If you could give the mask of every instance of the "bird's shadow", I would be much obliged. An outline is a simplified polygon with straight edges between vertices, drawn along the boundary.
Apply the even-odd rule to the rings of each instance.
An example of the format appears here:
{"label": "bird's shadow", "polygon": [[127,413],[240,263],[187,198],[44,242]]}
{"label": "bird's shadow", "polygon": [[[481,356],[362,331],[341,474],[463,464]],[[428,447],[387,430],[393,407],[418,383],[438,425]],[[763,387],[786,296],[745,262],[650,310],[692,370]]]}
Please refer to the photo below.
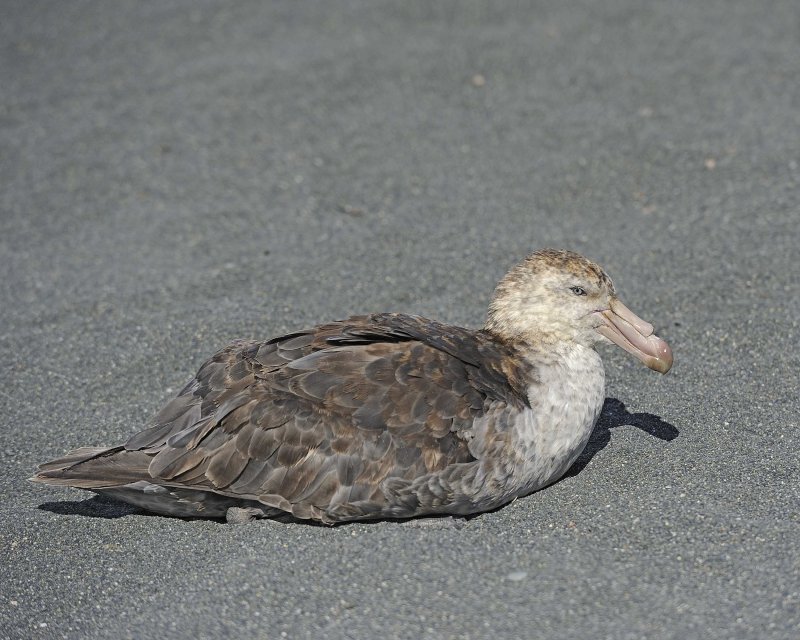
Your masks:
{"label": "bird's shadow", "polygon": [[132,515],[150,515],[147,511],[136,506],[101,495],[94,495],[93,497],[81,500],[69,501],[47,502],[38,505],[38,509],[60,515],[76,515],[95,518],[114,519]]}
{"label": "bird's shadow", "polygon": [[671,441],[678,437],[680,433],[675,426],[656,415],[648,413],[630,413],[623,402],[615,398],[606,398],[601,414],[589,440],[583,452],[565,475],[564,478],[571,477],[578,474],[588,465],[592,458],[608,445],[611,440],[611,429],[625,425],[633,425],[652,436],[664,441]]}
{"label": "bird's shadow", "polygon": [[[674,440],[679,434],[678,429],[658,416],[648,413],[630,413],[619,399],[606,398],[600,417],[584,450],[562,479],[577,475],[588,465],[592,458],[611,442],[611,429],[624,425],[632,425],[657,438],[666,441]],[[38,505],[39,509],[61,515],[77,515],[97,518],[114,519],[132,515],[140,515],[159,516],[140,508],[102,495],[96,495],[91,498],[75,501],[48,502]],[[312,521],[299,520],[287,514],[276,519],[282,522],[292,522],[313,526],[326,526]],[[480,514],[475,514],[466,518],[468,520]],[[210,519],[224,523],[224,519]],[[502,506],[492,511],[501,510]]]}
{"label": "bird's shadow", "polygon": [[75,515],[85,517],[107,519],[116,519],[131,516],[141,516],[158,518],[165,517],[186,521],[199,520],[210,522],[225,523],[225,518],[166,516],[102,494],[97,494],[87,499],[70,501],[46,502],[38,505],[37,509],[60,515]]}

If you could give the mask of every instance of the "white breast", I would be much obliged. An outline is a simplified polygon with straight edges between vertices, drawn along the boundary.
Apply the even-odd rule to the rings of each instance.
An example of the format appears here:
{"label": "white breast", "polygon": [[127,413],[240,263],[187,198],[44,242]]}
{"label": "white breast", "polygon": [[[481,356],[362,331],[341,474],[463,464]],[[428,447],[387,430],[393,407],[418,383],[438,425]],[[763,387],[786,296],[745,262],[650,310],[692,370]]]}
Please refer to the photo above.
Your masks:
{"label": "white breast", "polygon": [[515,447],[518,459],[514,475],[516,486],[510,488],[518,495],[524,495],[555,481],[565,473],[578,457],[586,444],[602,408],[605,395],[604,370],[600,356],[593,349],[574,344],[560,349],[555,358],[550,358],[536,365],[536,381],[530,385],[528,392],[531,408],[521,413],[515,428]]}

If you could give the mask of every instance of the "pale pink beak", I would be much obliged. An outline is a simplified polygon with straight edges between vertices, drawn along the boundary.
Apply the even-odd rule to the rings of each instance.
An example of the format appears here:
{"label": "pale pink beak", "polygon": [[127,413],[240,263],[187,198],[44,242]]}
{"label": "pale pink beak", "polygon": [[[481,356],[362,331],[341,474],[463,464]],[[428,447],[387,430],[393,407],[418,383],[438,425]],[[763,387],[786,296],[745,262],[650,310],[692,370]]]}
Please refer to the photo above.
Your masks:
{"label": "pale pink beak", "polygon": [[673,362],[672,352],[668,344],[663,340],[654,334],[654,327],[637,316],[618,300],[614,297],[610,304],[610,309],[599,312],[605,323],[595,329],[596,331],[638,358],[648,367],[663,374],[669,371]]}

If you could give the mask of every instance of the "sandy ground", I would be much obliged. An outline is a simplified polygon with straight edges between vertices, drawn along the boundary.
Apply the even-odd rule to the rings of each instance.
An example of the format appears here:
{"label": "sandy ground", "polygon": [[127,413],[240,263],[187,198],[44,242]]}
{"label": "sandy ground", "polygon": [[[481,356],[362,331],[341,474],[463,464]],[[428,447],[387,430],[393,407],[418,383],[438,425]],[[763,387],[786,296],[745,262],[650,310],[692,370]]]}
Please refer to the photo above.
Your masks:
{"label": "sandy ground", "polygon": [[[677,638],[800,638],[800,479],[798,475],[798,254],[800,210],[800,8],[795,1],[535,2],[30,2],[4,2],[0,27],[0,499],[0,638]],[[155,517],[76,491],[27,484],[36,464],[79,445],[119,443],[135,430],[217,349],[235,337],[261,337],[358,312],[397,310],[479,327],[494,283],[512,262],[543,245],[576,249],[604,264],[630,308],[653,322],[675,350],[675,369],[661,378],[618,350],[606,349],[608,403],[588,449],[567,478],[539,493],[455,527],[384,522],[333,527],[263,522],[241,526]]]}

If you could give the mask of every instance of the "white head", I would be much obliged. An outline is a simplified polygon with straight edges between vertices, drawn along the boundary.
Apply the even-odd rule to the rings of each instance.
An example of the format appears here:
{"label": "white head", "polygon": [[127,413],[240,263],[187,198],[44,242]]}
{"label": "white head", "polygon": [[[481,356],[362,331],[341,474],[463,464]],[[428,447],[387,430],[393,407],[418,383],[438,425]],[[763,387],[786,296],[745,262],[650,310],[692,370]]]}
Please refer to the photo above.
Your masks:
{"label": "white head", "polygon": [[567,251],[544,249],[531,254],[507,273],[497,286],[489,309],[485,329],[506,341],[531,343],[569,341],[590,347],[601,341],[612,342],[639,358],[650,368],[666,374],[672,363],[672,356],[668,344],[653,334],[653,327],[636,316],[619,301],[611,280],[599,266],[578,254]]}

